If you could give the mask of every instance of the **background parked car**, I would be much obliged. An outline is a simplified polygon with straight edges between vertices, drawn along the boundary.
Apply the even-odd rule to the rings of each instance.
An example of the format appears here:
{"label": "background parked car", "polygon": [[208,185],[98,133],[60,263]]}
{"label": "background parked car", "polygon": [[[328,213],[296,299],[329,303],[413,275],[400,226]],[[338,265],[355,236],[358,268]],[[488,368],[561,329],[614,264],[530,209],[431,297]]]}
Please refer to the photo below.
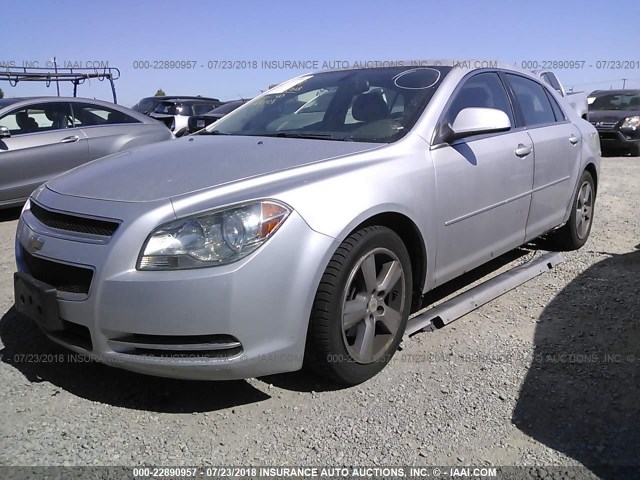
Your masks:
{"label": "background parked car", "polygon": [[589,110],[589,119],[598,131],[603,151],[610,152],[626,151],[635,156],[640,156],[640,89],[628,89],[624,90],[609,90],[592,92],[589,96],[590,101]]}
{"label": "background parked car", "polygon": [[106,102],[81,98],[49,97],[0,99],[0,181],[0,208],[23,204],[33,190],[50,178],[86,162],[128,148],[170,139],[174,136],[160,123],[128,108]]}
{"label": "background parked car", "polygon": [[188,132],[192,133],[205,127],[218,120],[250,100],[244,100],[231,101],[227,102],[220,106],[202,115],[194,115],[188,118]]}
{"label": "background parked car", "polygon": [[184,135],[187,131],[189,117],[195,115],[202,115],[223,104],[223,102],[216,100],[205,100],[173,99],[171,100],[164,100],[160,102],[149,116],[161,121],[178,137]]}
{"label": "background parked car", "polygon": [[216,98],[211,97],[195,96],[171,95],[173,96],[155,96],[143,98],[131,108],[136,111],[147,115],[153,112],[157,106],[160,102],[165,100],[180,99],[192,99],[219,102],[220,100]]}

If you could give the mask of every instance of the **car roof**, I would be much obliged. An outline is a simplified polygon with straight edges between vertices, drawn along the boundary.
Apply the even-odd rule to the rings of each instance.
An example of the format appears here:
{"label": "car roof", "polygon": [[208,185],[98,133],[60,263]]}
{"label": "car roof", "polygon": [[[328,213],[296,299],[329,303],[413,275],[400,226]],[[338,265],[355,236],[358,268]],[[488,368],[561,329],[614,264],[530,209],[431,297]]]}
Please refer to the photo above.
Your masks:
{"label": "car roof", "polygon": [[141,100],[153,99],[157,99],[161,101],[166,100],[173,100],[177,99],[190,100],[200,100],[217,101],[221,101],[217,98],[213,97],[198,96],[180,95],[170,95],[165,96],[155,96],[145,97]]}
{"label": "car roof", "polygon": [[634,95],[640,93],[640,89],[618,89],[614,90],[597,90],[590,93],[589,96],[599,96],[615,94],[621,94]]}
{"label": "car roof", "polygon": [[18,102],[23,100],[23,98],[2,98],[4,99],[0,99],[0,108],[2,108]]}
{"label": "car roof", "polygon": [[421,59],[395,60],[368,62],[363,62],[355,66],[351,65],[346,68],[335,68],[320,70],[312,73],[318,73],[336,71],[344,71],[374,69],[411,67],[416,68],[443,67],[456,67],[469,69],[469,71],[483,68],[494,69],[502,69],[511,70],[532,76],[532,72],[507,62],[502,62],[495,60],[475,58],[469,59]]}
{"label": "car roof", "polygon": [[73,102],[92,103],[105,105],[115,105],[121,108],[126,108],[112,102],[105,101],[91,98],[79,97],[51,96],[34,96],[32,97],[17,97],[8,99],[4,99],[0,100],[1,101],[5,100],[9,100],[11,102],[9,104],[13,103],[22,102],[48,102],[52,101]]}
{"label": "car roof", "polygon": [[176,103],[205,103],[220,102],[220,100],[207,98],[183,98],[175,97],[177,98],[164,99],[160,101],[169,103],[171,102]]}

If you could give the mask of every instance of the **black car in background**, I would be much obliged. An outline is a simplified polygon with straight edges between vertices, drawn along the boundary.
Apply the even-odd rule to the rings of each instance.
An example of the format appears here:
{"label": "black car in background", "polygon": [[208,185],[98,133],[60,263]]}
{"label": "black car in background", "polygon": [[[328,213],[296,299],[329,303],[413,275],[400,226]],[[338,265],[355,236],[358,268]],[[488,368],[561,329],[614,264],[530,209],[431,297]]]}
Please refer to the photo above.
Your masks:
{"label": "black car in background", "polygon": [[216,100],[192,99],[184,99],[181,98],[177,99],[164,100],[158,103],[155,109],[149,116],[165,123],[168,128],[178,137],[187,133],[188,123],[189,117],[196,115],[202,115],[223,104],[223,102]]}
{"label": "black car in background", "polygon": [[195,96],[179,96],[173,95],[171,96],[155,96],[142,98],[139,102],[132,107],[132,109],[139,112],[147,115],[153,112],[161,101],[168,100],[178,99],[201,100],[220,102],[220,100],[216,98],[211,97]]}
{"label": "black car in background", "polygon": [[635,156],[640,156],[640,89],[627,89],[623,90],[605,90],[592,92],[589,96],[589,120],[598,131],[603,152],[609,153],[628,152]]}
{"label": "black car in background", "polygon": [[193,133],[204,128],[214,122],[236,109],[248,101],[243,99],[243,100],[230,101],[202,115],[194,115],[188,118],[188,133]]}

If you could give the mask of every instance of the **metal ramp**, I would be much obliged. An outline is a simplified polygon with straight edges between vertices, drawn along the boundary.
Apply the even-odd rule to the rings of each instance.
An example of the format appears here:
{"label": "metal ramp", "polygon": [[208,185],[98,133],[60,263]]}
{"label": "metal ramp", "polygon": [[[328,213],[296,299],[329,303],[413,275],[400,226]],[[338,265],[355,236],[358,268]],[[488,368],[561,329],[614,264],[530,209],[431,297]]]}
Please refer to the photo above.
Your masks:
{"label": "metal ramp", "polygon": [[446,325],[515,288],[548,271],[565,260],[561,252],[548,252],[523,264],[512,268],[485,281],[435,306],[426,308],[414,313],[409,318],[405,332],[405,339],[410,337],[420,332],[432,332]]}

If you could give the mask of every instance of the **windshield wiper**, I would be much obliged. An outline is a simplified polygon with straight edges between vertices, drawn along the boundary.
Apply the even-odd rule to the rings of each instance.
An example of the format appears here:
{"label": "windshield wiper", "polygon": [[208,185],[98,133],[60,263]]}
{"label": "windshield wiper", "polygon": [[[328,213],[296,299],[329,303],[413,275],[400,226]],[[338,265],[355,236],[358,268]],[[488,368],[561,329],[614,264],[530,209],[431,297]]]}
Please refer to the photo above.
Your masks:
{"label": "windshield wiper", "polygon": [[226,133],[221,132],[218,130],[207,131],[206,129],[202,129],[202,130],[195,132],[194,133],[194,134],[201,135],[231,135]]}
{"label": "windshield wiper", "polygon": [[334,138],[333,134],[316,133],[286,132],[274,132],[272,133],[268,133],[256,134],[255,136],[279,137],[284,138],[294,138],[311,139],[334,140],[344,140],[341,138]]}

